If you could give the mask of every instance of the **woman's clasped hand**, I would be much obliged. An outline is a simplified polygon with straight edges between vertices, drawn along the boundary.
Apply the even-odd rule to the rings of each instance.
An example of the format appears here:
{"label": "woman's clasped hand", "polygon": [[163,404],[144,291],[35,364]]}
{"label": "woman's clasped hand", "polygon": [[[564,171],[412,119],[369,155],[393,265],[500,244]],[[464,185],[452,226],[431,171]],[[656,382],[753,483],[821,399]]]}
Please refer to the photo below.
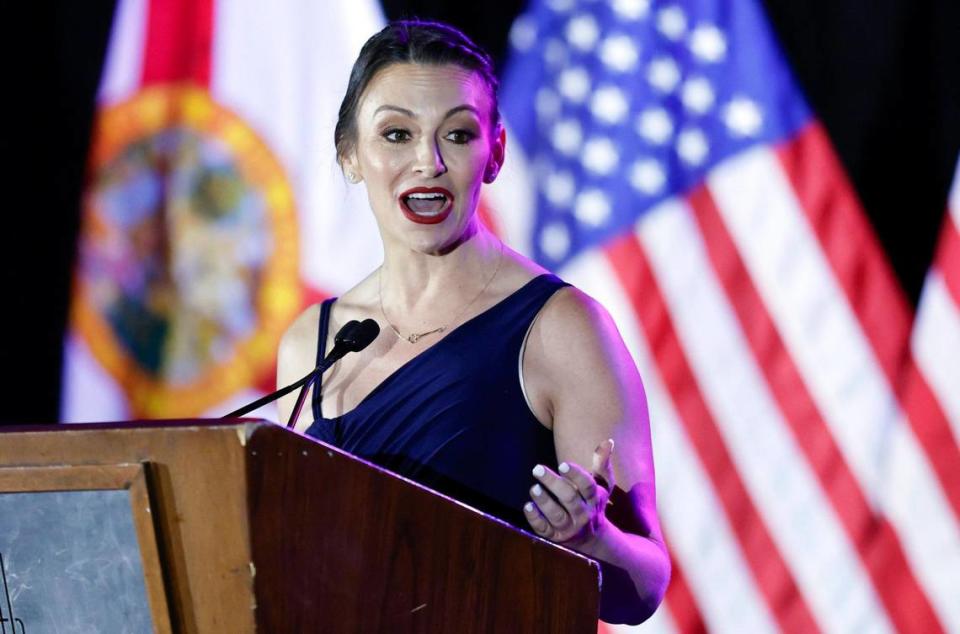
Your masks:
{"label": "woman's clasped hand", "polygon": [[543,465],[536,465],[531,474],[540,482],[530,488],[531,501],[524,505],[525,516],[536,533],[545,538],[589,553],[589,548],[601,533],[607,520],[605,511],[615,481],[611,462],[614,445],[614,439],[608,439],[599,445],[594,452],[591,472],[572,462],[561,462],[556,472]]}

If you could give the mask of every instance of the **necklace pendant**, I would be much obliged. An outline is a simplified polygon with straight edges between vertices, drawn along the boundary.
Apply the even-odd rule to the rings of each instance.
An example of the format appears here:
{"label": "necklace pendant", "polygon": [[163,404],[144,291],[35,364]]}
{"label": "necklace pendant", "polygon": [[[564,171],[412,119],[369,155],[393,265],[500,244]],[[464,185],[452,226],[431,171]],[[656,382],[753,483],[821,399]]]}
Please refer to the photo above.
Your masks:
{"label": "necklace pendant", "polygon": [[420,334],[416,333],[411,333],[407,338],[408,342],[412,344],[418,343],[417,342],[421,336]]}

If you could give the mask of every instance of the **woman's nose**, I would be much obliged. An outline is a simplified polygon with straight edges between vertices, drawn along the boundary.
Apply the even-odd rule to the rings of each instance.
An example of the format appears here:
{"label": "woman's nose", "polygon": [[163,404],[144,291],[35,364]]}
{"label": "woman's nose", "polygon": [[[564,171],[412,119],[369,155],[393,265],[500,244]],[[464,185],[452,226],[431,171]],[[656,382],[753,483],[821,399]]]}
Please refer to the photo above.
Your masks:
{"label": "woman's nose", "polygon": [[425,138],[419,143],[414,171],[427,177],[435,177],[445,173],[447,169],[439,146],[435,140],[429,138]]}

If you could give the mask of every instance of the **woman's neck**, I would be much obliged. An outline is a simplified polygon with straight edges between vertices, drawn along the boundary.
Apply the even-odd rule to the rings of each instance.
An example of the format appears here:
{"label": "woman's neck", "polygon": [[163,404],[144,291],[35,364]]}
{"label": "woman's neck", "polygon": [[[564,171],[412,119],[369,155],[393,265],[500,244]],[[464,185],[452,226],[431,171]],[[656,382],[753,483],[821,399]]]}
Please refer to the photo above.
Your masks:
{"label": "woman's neck", "polygon": [[418,314],[420,309],[441,312],[442,307],[459,305],[470,300],[484,287],[497,269],[503,245],[487,229],[478,224],[475,229],[451,247],[434,254],[421,253],[405,247],[385,248],[384,262],[379,273],[381,300],[390,308],[410,314]]}

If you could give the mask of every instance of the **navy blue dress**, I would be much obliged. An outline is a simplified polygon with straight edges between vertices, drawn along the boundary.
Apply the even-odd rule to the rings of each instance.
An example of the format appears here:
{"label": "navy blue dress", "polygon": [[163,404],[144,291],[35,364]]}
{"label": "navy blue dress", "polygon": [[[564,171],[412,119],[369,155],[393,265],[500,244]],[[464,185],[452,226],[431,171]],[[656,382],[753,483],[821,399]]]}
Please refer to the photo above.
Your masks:
{"label": "navy blue dress", "polygon": [[[529,528],[522,511],[534,481],[530,472],[538,462],[553,466],[557,460],[552,433],[536,420],[522,393],[519,376],[520,351],[529,326],[548,299],[566,283],[546,273],[534,279],[486,311],[474,317],[392,373],[352,410],[332,420],[321,417],[321,390],[316,385],[312,402],[314,421],[305,433],[455,498],[518,527]],[[324,357],[331,306],[335,298],[321,304],[318,360]]]}

